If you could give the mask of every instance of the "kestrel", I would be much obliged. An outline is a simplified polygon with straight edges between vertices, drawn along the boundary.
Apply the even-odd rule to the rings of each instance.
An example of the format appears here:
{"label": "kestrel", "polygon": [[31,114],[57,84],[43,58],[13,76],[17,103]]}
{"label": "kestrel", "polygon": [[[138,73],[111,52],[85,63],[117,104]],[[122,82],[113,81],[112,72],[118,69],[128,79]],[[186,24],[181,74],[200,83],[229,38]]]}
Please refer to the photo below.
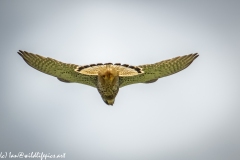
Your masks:
{"label": "kestrel", "polygon": [[199,56],[198,53],[191,54],[177,57],[159,62],[158,63],[135,66],[126,64],[114,63],[101,63],[86,65],[79,65],[64,63],[48,57],[47,58],[42,56],[24,51],[19,50],[18,54],[23,58],[26,63],[37,70],[55,77],[59,80],[66,83],[72,82],[79,83],[91,86],[96,88],[100,94],[104,102],[108,105],[113,105],[117,94],[120,88],[131,84],[140,83],[152,83],[156,81],[160,78],[171,75],[180,71],[186,68]]}

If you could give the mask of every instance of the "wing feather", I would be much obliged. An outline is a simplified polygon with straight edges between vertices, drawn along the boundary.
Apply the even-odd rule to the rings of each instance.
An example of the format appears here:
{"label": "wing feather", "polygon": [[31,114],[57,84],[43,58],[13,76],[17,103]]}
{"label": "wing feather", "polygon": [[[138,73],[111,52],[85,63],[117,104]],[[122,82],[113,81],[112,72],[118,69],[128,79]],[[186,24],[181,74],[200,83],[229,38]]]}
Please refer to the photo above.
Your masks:
{"label": "wing feather", "polygon": [[177,57],[159,62],[158,63],[143,65],[137,66],[140,68],[144,71],[144,72],[145,73],[134,76],[128,77],[120,77],[120,87],[136,83],[147,83],[157,81],[158,78],[160,78],[171,75],[180,71],[186,68],[199,56],[198,53],[193,53],[195,54],[191,54]]}
{"label": "wing feather", "polygon": [[45,57],[35,54],[24,51],[19,50],[18,54],[19,54],[28,65],[36,69],[37,70],[52,76],[56,77],[62,81],[67,82],[74,82],[88,85],[94,87],[96,87],[97,81],[97,76],[91,75],[82,74],[75,71],[74,71],[78,66],[79,65],[64,63],[48,57]]}

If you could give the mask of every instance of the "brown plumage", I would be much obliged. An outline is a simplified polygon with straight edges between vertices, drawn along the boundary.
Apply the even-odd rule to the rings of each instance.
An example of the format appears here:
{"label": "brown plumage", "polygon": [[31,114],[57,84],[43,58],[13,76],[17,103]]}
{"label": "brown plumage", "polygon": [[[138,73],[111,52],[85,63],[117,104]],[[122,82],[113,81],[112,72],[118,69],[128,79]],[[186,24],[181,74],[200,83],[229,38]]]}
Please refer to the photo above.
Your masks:
{"label": "brown plumage", "polygon": [[39,55],[20,50],[18,53],[24,60],[27,64],[36,69],[44,73],[57,77],[59,81],[70,83],[72,82],[84,84],[97,88],[104,102],[108,105],[113,105],[117,94],[120,88],[131,84],[140,83],[151,83],[155,82],[160,78],[176,73],[186,68],[198,57],[197,53],[178,57],[162,61],[157,63],[144,65],[134,66],[126,64],[116,63],[115,64],[109,63],[100,63],[81,66],[73,64],[64,63],[53,59],[48,57],[47,58]]}
{"label": "brown plumage", "polygon": [[109,105],[113,105],[115,98],[119,90],[119,74],[118,70],[117,70],[110,65],[106,65],[106,68],[98,71],[98,79],[97,88],[100,94],[101,95],[104,102]]}

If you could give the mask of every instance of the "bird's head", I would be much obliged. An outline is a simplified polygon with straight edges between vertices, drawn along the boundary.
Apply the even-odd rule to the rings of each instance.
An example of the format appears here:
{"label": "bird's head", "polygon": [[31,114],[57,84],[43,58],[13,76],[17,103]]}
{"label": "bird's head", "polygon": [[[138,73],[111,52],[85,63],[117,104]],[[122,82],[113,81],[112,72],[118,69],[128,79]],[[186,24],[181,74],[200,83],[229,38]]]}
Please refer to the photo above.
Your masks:
{"label": "bird's head", "polygon": [[113,106],[115,99],[115,98],[111,99],[107,100],[109,99],[103,99],[104,102],[108,105],[109,105]]}
{"label": "bird's head", "polygon": [[104,102],[108,105],[113,105],[115,100],[115,98],[118,92],[119,88],[119,72],[115,69],[110,66],[105,66],[107,67],[103,69],[98,72],[98,90],[101,95]]}

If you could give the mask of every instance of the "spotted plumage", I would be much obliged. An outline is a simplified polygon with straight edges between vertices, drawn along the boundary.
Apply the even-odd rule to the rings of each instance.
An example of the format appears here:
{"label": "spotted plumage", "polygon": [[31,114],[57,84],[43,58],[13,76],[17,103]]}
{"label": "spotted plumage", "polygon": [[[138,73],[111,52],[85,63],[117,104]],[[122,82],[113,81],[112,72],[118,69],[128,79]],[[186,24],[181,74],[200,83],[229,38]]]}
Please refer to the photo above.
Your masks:
{"label": "spotted plumage", "polygon": [[131,84],[140,83],[152,83],[156,81],[160,78],[171,75],[180,71],[186,68],[199,56],[197,53],[181,56],[166,60],[157,63],[135,66],[126,64],[116,63],[101,63],[86,65],[81,66],[79,65],[64,63],[48,57],[47,58],[42,56],[24,51],[19,50],[18,54],[23,58],[26,63],[37,70],[55,77],[59,80],[63,82],[70,83],[72,82],[84,84],[97,88],[104,102],[108,105],[113,105],[117,94],[120,88]]}

